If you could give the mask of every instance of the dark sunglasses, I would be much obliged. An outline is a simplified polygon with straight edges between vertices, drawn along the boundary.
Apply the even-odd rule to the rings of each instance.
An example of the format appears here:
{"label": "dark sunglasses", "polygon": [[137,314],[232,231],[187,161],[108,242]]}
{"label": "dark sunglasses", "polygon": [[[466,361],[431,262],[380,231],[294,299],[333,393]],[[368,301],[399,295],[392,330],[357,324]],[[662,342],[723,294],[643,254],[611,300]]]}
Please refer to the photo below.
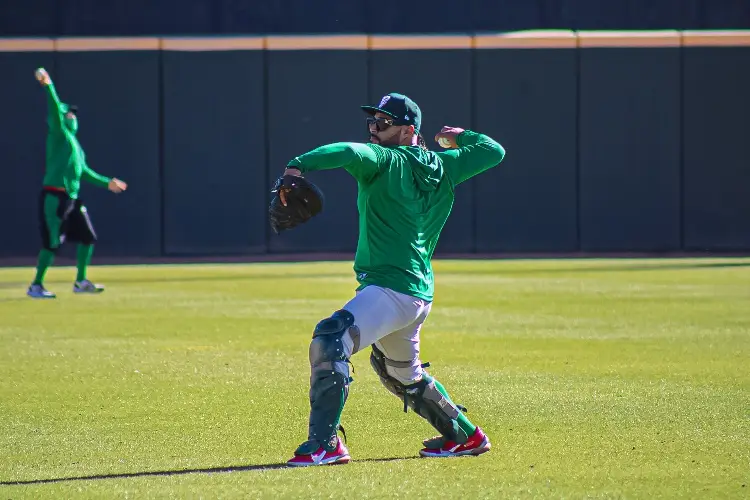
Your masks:
{"label": "dark sunglasses", "polygon": [[366,120],[368,128],[372,125],[375,124],[377,131],[383,131],[395,124],[394,119],[389,118],[375,117],[367,117]]}

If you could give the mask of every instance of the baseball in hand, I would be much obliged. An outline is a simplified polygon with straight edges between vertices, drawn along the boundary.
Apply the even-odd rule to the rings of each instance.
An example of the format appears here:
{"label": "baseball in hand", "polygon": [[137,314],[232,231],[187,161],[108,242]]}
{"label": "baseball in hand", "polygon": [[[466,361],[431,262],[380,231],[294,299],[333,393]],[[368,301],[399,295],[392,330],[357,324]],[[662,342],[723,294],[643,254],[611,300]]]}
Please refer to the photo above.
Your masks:
{"label": "baseball in hand", "polygon": [[446,148],[446,149],[451,147],[451,143],[450,142],[447,138],[443,137],[440,137],[438,140],[439,145],[444,148]]}
{"label": "baseball in hand", "polygon": [[44,85],[48,85],[50,83],[50,79],[49,75],[45,69],[43,68],[38,68],[35,72],[35,76],[38,81],[42,84]]}
{"label": "baseball in hand", "polygon": [[457,139],[460,134],[464,132],[463,128],[445,126],[435,135],[435,139],[441,147],[448,149],[451,148],[458,148]]}

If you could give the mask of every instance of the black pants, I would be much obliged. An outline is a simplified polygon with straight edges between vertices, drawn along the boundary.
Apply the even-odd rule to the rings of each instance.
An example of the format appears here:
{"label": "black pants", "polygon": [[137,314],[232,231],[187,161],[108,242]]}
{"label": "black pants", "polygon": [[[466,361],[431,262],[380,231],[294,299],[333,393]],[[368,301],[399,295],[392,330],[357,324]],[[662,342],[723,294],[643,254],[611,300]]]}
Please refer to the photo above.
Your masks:
{"label": "black pants", "polygon": [[93,244],[97,239],[95,231],[85,206],[79,199],[71,199],[65,192],[42,190],[39,199],[39,219],[42,242],[45,249],[55,251],[66,241],[81,243],[86,245]]}

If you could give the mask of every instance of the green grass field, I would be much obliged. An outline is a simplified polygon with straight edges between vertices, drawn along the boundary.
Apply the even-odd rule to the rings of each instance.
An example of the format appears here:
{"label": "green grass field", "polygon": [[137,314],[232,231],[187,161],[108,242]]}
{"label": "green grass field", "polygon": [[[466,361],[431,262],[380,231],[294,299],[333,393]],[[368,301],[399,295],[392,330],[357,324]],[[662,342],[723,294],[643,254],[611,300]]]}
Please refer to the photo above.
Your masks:
{"label": "green grass field", "polygon": [[436,433],[380,385],[364,352],[354,355],[354,381],[343,417],[353,461],[349,465],[294,469],[281,466],[307,434],[308,348],[313,325],[349,300],[355,286],[350,263],[94,267],[90,277],[109,286],[102,296],[73,296],[73,268],[56,268],[49,272],[47,287],[59,294],[55,301],[34,301],[24,296],[31,269],[0,269],[0,498],[697,498],[750,498],[750,259],[616,260],[436,261],[437,297],[422,336],[423,361],[492,439],[493,451],[479,457],[418,459],[421,440]]}

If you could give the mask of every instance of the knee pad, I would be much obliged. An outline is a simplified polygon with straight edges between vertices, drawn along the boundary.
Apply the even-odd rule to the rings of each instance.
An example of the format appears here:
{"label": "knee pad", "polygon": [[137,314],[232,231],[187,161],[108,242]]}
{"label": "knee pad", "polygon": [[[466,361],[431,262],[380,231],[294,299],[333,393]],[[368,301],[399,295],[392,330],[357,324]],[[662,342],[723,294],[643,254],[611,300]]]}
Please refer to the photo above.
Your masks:
{"label": "knee pad", "polygon": [[[379,377],[382,384],[391,392],[399,398],[404,400],[404,411],[407,411],[407,403],[404,397],[407,388],[413,381],[405,383],[391,375],[386,367],[390,366],[394,368],[404,368],[412,366],[412,362],[401,362],[392,360],[388,358],[373,343],[370,358],[371,366]],[[431,363],[424,363],[419,366],[425,368],[429,367]]]}
{"label": "knee pad", "polygon": [[346,310],[338,310],[330,317],[320,321],[315,328],[310,348],[310,362],[312,367],[319,364],[341,362],[345,363],[349,361],[344,344],[344,337],[348,334],[353,343],[353,352],[357,352],[360,337],[358,328],[354,324],[354,316]]}
{"label": "knee pad", "polygon": [[[381,383],[392,393],[401,399],[404,399],[406,385],[389,374],[387,370],[387,365],[395,366],[399,366],[399,362],[391,360],[385,357],[384,353],[373,344],[371,347],[370,364],[380,379]],[[429,366],[429,363],[425,363],[422,367]],[[411,361],[407,364],[411,367]]]}
{"label": "knee pad", "polygon": [[326,443],[331,441],[339,428],[340,419],[352,380],[349,376],[348,364],[349,360],[343,340],[348,333],[357,348],[359,341],[359,334],[354,322],[354,317],[349,311],[341,310],[336,312],[330,317],[320,321],[315,328],[309,351],[311,370],[310,401],[311,407],[308,440]]}

